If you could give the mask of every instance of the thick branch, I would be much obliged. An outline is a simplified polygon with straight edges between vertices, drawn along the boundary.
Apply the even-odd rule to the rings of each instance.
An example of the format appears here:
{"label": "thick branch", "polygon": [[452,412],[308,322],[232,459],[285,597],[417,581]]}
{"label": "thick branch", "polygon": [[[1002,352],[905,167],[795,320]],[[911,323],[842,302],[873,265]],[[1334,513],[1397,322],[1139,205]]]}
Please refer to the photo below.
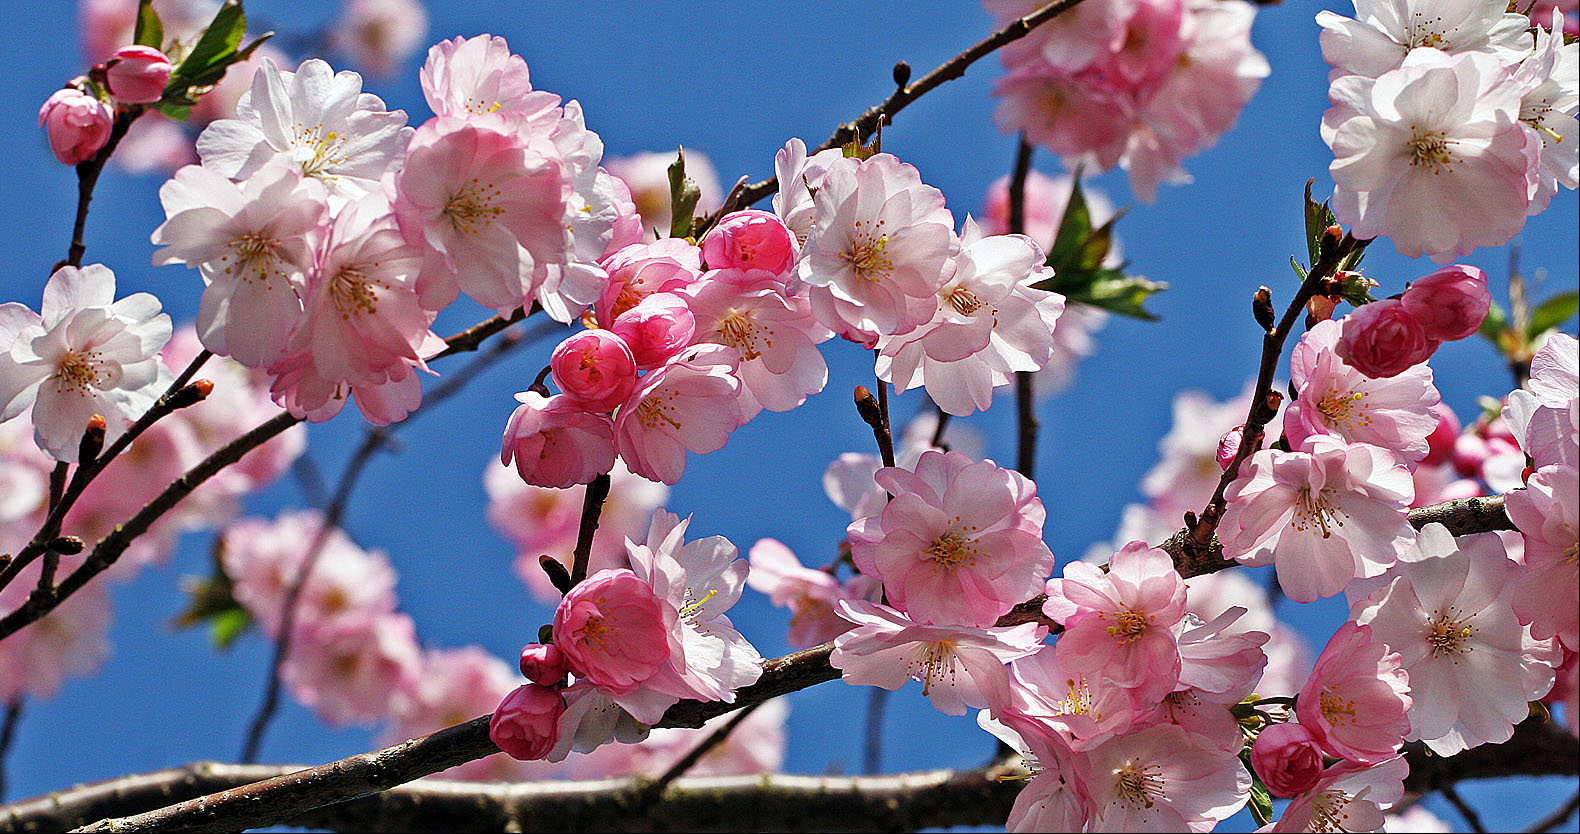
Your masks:
{"label": "thick branch", "polygon": [[[279,819],[287,824],[341,831],[445,830],[449,831],[648,830],[667,825],[686,830],[911,830],[924,827],[1002,824],[1022,781],[996,782],[987,771],[927,771],[876,777],[760,776],[684,778],[672,785],[646,818],[631,811],[647,781],[614,780],[574,783],[481,784],[432,780]],[[291,775],[285,767],[197,763],[187,767],[140,774],[73,788],[0,808],[0,831],[59,831],[154,805],[263,784]],[[1523,775],[1575,775],[1580,768],[1580,746],[1567,731],[1552,724],[1527,721],[1505,744],[1480,746],[1450,758],[1428,756],[1414,746],[1406,752],[1412,766],[1406,789],[1418,792],[1464,780]],[[89,830],[112,830],[106,822]]]}
{"label": "thick branch", "polygon": [[[1023,37],[1036,28],[1078,4],[1082,0],[1058,0],[1012,22],[966,50],[943,63],[914,83],[900,87],[881,103],[870,108],[856,119],[841,125],[813,153],[841,146],[855,139],[870,137],[882,122],[892,121],[893,116],[926,93],[948,81],[961,77],[970,65],[1000,48]],[[731,197],[706,223],[710,225],[719,217],[737,209],[749,206],[774,193],[780,187],[776,176],[733,190]]]}

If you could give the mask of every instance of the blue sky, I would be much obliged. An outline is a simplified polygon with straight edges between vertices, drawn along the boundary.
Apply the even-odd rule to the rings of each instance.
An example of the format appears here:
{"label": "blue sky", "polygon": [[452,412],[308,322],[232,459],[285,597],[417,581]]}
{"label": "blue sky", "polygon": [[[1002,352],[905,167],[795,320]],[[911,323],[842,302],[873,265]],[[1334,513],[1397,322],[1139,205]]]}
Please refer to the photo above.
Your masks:
{"label": "blue sky", "polygon": [[[1259,283],[1285,298],[1295,289],[1288,256],[1301,252],[1301,189],[1314,176],[1318,195],[1331,193],[1330,153],[1316,132],[1327,92],[1312,5],[1290,2],[1262,10],[1252,38],[1272,63],[1272,73],[1233,131],[1186,165],[1196,184],[1163,188],[1155,205],[1135,205],[1118,230],[1134,271],[1173,286],[1151,302],[1162,322],[1111,321],[1071,389],[1041,405],[1040,491],[1050,517],[1045,537],[1062,564],[1111,534],[1169,426],[1171,399],[1186,387],[1229,398],[1254,374],[1260,339],[1245,302]],[[919,75],[987,34],[992,20],[971,2],[517,3],[433,3],[430,39],[487,32],[504,35],[531,66],[534,86],[578,100],[612,156],[685,145],[708,153],[725,181],[771,174],[773,153],[792,135],[814,144],[891,91],[890,66],[904,58]],[[199,632],[172,632],[165,624],[181,607],[180,576],[205,571],[208,536],[190,536],[172,562],[115,588],[114,656],[98,677],[70,682],[55,701],[30,705],[7,767],[10,799],[113,775],[235,755],[267,674],[268,648],[256,635],[217,655]],[[345,522],[357,542],[389,552],[401,576],[399,596],[431,646],[479,645],[510,659],[552,612],[528,597],[510,571],[511,547],[486,527],[480,472],[520,391],[545,362],[552,342],[529,349],[483,374],[465,394],[403,431],[400,450],[374,460]],[[870,353],[829,342],[830,385],[798,412],[760,415],[720,452],[692,460],[668,507],[693,517],[695,535],[723,534],[745,551],[758,537],[778,537],[811,564],[827,561],[850,519],[821,492],[821,470],[842,451],[871,451],[872,437],[848,403],[852,386],[873,383]],[[36,125],[37,107],[60,82],[84,70],[67,4],[8,3],[0,11],[11,54],[0,88],[0,119],[9,161],[0,188],[12,248],[0,278],[0,298],[35,306],[51,265],[65,254],[75,196],[73,172],[53,160]],[[992,124],[991,83],[1001,72],[992,58],[904,111],[883,142],[944,193],[958,220],[979,210],[988,184],[1009,170],[1015,143]],[[88,257],[116,270],[120,292],[153,291],[179,321],[195,316],[200,282],[191,270],[151,267],[149,233],[163,218],[156,192],[162,178],[110,170],[101,182],[88,227]],[[787,771],[856,770],[866,693],[834,682],[792,697]],[[911,687],[891,699],[886,770],[978,765],[994,744],[971,720],[942,717]],[[1566,191],[1518,237],[1524,273],[1545,276],[1545,295],[1577,284],[1576,196]],[[370,731],[330,731],[295,704],[284,707],[263,750],[265,762],[319,762],[371,748]],[[1434,363],[1446,403],[1469,419],[1479,396],[1505,394],[1511,383],[1500,359],[1481,341],[1443,347]],[[317,467],[334,477],[363,431],[358,416],[349,412],[310,431],[309,447]],[[733,617],[766,656],[782,654],[787,615],[750,593]],[[1532,783],[1541,799],[1482,805],[1489,825],[1520,826],[1568,796],[1562,783]],[[1399,257],[1385,241],[1368,254],[1367,271],[1390,295],[1433,266]],[[988,457],[1014,460],[1014,408],[1009,401],[964,422],[988,437]],[[305,33],[328,17],[328,5],[258,2],[248,10],[287,32]],[[391,79],[371,79],[366,86],[419,123],[427,117],[413,64]],[[1331,602],[1280,609],[1320,646],[1343,613]],[[249,512],[267,515],[305,502],[289,478],[249,503]],[[1498,298],[1505,296],[1509,254],[1497,248],[1464,259],[1487,270]],[[488,315],[464,301],[442,315],[435,329],[448,334]],[[1119,205],[1133,204],[1121,172],[1095,181]],[[915,391],[895,399],[896,423],[922,405]],[[1058,162],[1043,152],[1036,167],[1053,174]],[[1473,802],[1495,788],[1465,790]]]}

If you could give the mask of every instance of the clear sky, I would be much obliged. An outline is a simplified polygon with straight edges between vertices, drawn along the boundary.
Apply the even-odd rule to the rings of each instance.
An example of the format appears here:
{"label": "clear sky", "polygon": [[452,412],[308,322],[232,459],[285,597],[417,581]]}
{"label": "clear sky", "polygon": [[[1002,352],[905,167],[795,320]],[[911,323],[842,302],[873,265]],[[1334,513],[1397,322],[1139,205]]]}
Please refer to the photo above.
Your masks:
{"label": "clear sky", "polygon": [[[1048,510],[1047,540],[1062,564],[1112,535],[1124,504],[1140,500],[1139,478],[1154,463],[1176,392],[1197,387],[1222,400],[1240,391],[1255,370],[1260,336],[1245,308],[1258,283],[1286,299],[1295,287],[1288,256],[1302,253],[1301,189],[1314,176],[1318,195],[1331,193],[1330,153],[1318,135],[1328,69],[1319,56],[1314,4],[1289,2],[1262,10],[1252,37],[1273,70],[1235,129],[1186,165],[1196,184],[1163,187],[1155,205],[1136,204],[1118,229],[1133,271],[1172,285],[1152,302],[1161,323],[1113,319],[1070,390],[1043,403],[1038,489]],[[429,40],[488,32],[505,36],[531,66],[533,85],[580,101],[611,156],[685,145],[708,153],[725,183],[772,174],[773,153],[794,135],[814,144],[890,92],[892,63],[907,59],[919,75],[987,34],[992,22],[976,3],[888,0],[867,3],[494,2],[432,3]],[[70,682],[55,701],[30,704],[7,765],[12,799],[80,782],[207,759],[233,759],[261,694],[269,647],[255,634],[218,656],[200,631],[172,632],[165,624],[183,605],[179,577],[205,571],[211,536],[194,534],[170,563],[115,588],[114,655],[99,676]],[[345,527],[362,546],[386,549],[400,574],[399,596],[427,645],[480,645],[508,660],[552,613],[527,595],[511,572],[511,547],[486,526],[480,474],[520,391],[545,362],[552,340],[489,370],[461,397],[403,431],[400,451],[377,458],[349,510]],[[853,385],[873,385],[870,353],[829,342],[830,384],[797,412],[761,415],[719,452],[691,460],[668,508],[693,517],[693,535],[723,534],[745,551],[758,537],[777,537],[812,565],[828,561],[849,518],[822,495],[821,470],[842,451],[872,451],[872,437],[849,404]],[[0,190],[10,248],[0,278],[0,298],[36,307],[44,280],[68,243],[76,187],[71,170],[54,161],[36,125],[37,107],[52,90],[83,69],[70,3],[0,3],[9,69],[0,80],[0,128],[6,140]],[[994,126],[989,89],[1001,70],[993,58],[906,110],[885,133],[883,148],[918,166],[924,181],[943,190],[958,220],[980,210],[987,185],[1009,170],[1015,143]],[[201,283],[193,270],[151,267],[149,234],[163,218],[156,192],[163,179],[111,169],[101,182],[88,227],[88,257],[116,270],[120,294],[153,291],[178,321],[194,317]],[[835,682],[792,696],[787,771],[856,770],[866,693]],[[912,686],[891,700],[884,769],[979,765],[994,745],[970,720],[940,716]],[[1577,285],[1576,195],[1566,191],[1518,237],[1524,273],[1546,276],[1546,294]],[[265,762],[319,762],[372,748],[371,731],[326,729],[299,705],[285,705],[262,751]],[[1445,346],[1434,362],[1445,401],[1468,421],[1478,396],[1508,393],[1509,374],[1486,343],[1471,341]],[[1494,801],[1496,786],[1466,788],[1492,826],[1517,827],[1557,806],[1573,785],[1533,781],[1530,802]],[[766,657],[783,654],[787,615],[750,591],[732,617]],[[349,411],[310,431],[310,455],[333,478],[364,428]],[[326,3],[248,2],[253,18],[303,36],[327,19]],[[1367,271],[1391,295],[1433,266],[1403,259],[1384,241],[1369,253]],[[1014,460],[1014,404],[1006,399],[990,412],[962,421],[988,437],[988,457]],[[420,123],[427,117],[413,65],[365,86]],[[1320,647],[1344,614],[1333,600],[1279,609]],[[265,516],[305,502],[290,478],[249,502],[248,512]],[[1506,293],[1509,253],[1497,248],[1465,259],[1487,270],[1499,299]],[[487,316],[465,301],[444,313],[434,329],[447,334]],[[1095,181],[1119,206],[1132,204],[1122,172]],[[894,401],[896,423],[921,407],[915,391]],[[1057,173],[1058,161],[1041,152],[1036,167]],[[1434,798],[1428,806],[1453,822],[1453,812]]]}

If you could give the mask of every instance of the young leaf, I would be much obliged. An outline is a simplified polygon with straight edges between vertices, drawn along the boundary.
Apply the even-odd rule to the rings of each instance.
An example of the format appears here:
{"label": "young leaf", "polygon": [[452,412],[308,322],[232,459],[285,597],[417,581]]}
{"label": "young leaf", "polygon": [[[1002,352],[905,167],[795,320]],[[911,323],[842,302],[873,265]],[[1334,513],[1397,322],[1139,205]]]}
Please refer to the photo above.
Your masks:
{"label": "young leaf", "polygon": [[253,624],[253,619],[247,610],[238,606],[216,615],[210,625],[210,637],[217,649],[226,650]]}
{"label": "young leaf", "polygon": [[1079,170],[1073,176],[1071,195],[1053,244],[1048,252],[1047,264],[1057,271],[1080,269],[1079,254],[1084,243],[1091,236],[1093,229],[1089,211],[1080,186]]}
{"label": "young leaf", "polygon": [[1500,343],[1501,335],[1508,325],[1506,313],[1497,302],[1493,301],[1478,331],[1479,334],[1491,341],[1496,345]]}
{"label": "young leaf", "polygon": [[695,211],[700,198],[700,189],[694,180],[686,176],[683,147],[677,150],[677,160],[668,167],[668,178],[670,183],[672,212],[671,237],[686,238],[692,234],[695,217]]}
{"label": "young leaf", "polygon": [[133,42],[136,45],[150,46],[157,49],[162,49],[163,31],[161,20],[152,6],[152,0],[140,0],[134,29]]}
{"label": "young leaf", "polygon": [[1532,312],[1527,326],[1525,335],[1528,341],[1533,341],[1548,330],[1555,328],[1575,315],[1580,309],[1580,293],[1569,291],[1550,298],[1545,301]]}
{"label": "young leaf", "polygon": [[195,71],[210,68],[235,52],[240,45],[245,32],[245,15],[240,0],[226,0],[183,62],[179,70],[184,75],[193,75]]}
{"label": "young leaf", "polygon": [[1256,777],[1253,770],[1253,782],[1251,788],[1249,806],[1253,816],[1258,824],[1264,826],[1271,822],[1273,808],[1270,794],[1260,778]]}

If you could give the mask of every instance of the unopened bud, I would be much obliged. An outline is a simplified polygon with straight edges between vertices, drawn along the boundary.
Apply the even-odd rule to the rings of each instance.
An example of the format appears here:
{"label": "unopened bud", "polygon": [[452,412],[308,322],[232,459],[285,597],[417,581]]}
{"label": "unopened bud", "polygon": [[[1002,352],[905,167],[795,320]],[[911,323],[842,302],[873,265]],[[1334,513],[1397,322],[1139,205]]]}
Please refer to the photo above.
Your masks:
{"label": "unopened bud", "polygon": [[78,459],[79,464],[95,459],[102,449],[106,438],[107,426],[105,416],[98,414],[92,414],[79,444]]}
{"label": "unopened bud", "polygon": [[1270,289],[1265,286],[1260,286],[1253,296],[1253,314],[1258,324],[1265,330],[1270,330],[1274,329],[1276,319]]}
{"label": "unopened bud", "polygon": [[562,595],[568,592],[572,586],[570,575],[564,565],[552,556],[545,554],[540,556],[539,561],[540,566],[556,589],[560,591]]}
{"label": "unopened bud", "polygon": [[204,400],[213,393],[214,383],[206,379],[199,379],[185,386],[173,394],[169,402],[169,407],[172,411],[188,407]]}
{"label": "unopened bud", "polygon": [[165,54],[150,46],[136,45],[120,48],[106,64],[106,82],[110,92],[118,102],[129,104],[149,104],[160,100],[173,71],[172,63]]}
{"label": "unopened bud", "polygon": [[1237,454],[1241,445],[1244,426],[1241,425],[1225,433],[1220,439],[1217,452],[1217,461],[1221,469],[1227,470]]}
{"label": "unopened bud", "polygon": [[872,392],[864,386],[858,385],[854,390],[854,399],[859,415],[863,421],[872,426],[877,426],[881,424],[882,418],[880,407]]}
{"label": "unopened bud", "polygon": [[904,89],[908,85],[911,75],[912,70],[908,62],[902,60],[896,63],[893,68],[893,79],[897,87]]}
{"label": "unopened bud", "polygon": [[543,686],[555,686],[563,684],[567,669],[567,663],[564,655],[554,644],[529,644],[520,651],[520,669],[523,675],[533,682]]}
{"label": "unopened bud", "polygon": [[52,540],[48,546],[50,550],[63,555],[73,555],[80,554],[85,548],[84,542],[76,536],[59,536]]}
{"label": "unopened bud", "polygon": [[1317,322],[1331,320],[1337,307],[1337,300],[1321,293],[1311,296],[1307,303],[1307,313],[1309,323],[1313,324]]}
{"label": "unopened bud", "polygon": [[1344,234],[1342,227],[1335,223],[1325,230],[1319,242],[1319,250],[1322,257],[1327,258],[1331,257],[1343,238]]}

